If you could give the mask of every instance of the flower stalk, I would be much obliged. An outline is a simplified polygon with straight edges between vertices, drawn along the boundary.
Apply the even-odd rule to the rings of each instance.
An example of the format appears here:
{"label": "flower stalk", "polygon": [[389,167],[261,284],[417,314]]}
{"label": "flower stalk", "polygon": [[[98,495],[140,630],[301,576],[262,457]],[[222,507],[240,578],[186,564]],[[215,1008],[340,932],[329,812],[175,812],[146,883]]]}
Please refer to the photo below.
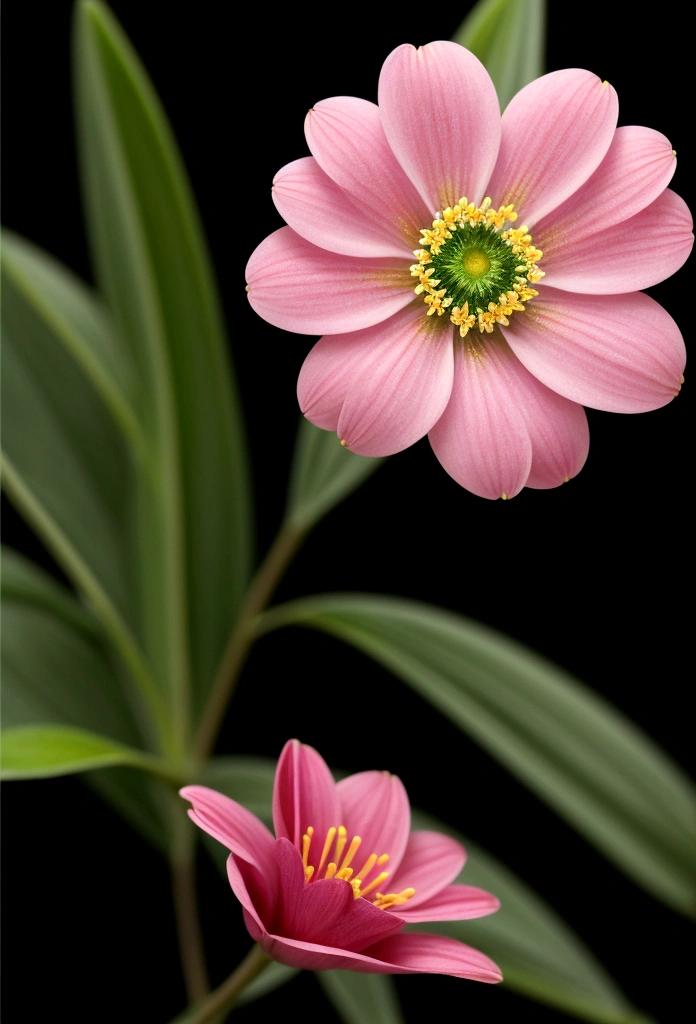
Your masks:
{"label": "flower stalk", "polygon": [[191,1024],[207,1024],[218,1019],[218,1016],[231,1009],[241,993],[272,960],[263,950],[260,945],[255,944],[241,963],[218,988],[214,990],[198,1008],[191,1020]]}

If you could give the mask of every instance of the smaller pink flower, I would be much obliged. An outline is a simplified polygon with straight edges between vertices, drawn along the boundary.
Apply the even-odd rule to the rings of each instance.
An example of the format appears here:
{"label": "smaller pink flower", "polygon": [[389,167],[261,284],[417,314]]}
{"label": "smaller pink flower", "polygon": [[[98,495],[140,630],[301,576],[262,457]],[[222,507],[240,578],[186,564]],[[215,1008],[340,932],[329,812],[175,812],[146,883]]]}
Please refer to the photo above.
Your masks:
{"label": "smaller pink flower", "polygon": [[475,918],[493,913],[500,904],[493,895],[472,886],[450,884],[465,864],[465,849],[446,835],[426,831],[410,833],[410,807],[402,781],[387,772],[368,771],[350,776],[336,784],[325,761],[313,748],[290,739],[281,753],[275,776],[273,802],[275,838],[255,815],[229,798],[204,786],[187,786],[179,792],[194,805],[188,813],[193,821],[229,849],[228,874],[232,889],[242,905],[247,930],[270,957],[290,966],[312,970],[337,969],[390,974],[439,973],[491,983],[502,980],[498,967],[482,953],[454,939],[435,934],[402,932],[406,923]]}

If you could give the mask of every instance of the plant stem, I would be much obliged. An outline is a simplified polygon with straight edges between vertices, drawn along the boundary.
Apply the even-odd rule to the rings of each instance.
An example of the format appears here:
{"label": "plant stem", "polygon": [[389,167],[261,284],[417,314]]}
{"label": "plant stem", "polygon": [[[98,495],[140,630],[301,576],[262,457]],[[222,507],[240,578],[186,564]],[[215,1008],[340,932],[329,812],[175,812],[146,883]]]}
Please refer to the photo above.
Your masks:
{"label": "plant stem", "polygon": [[189,1003],[194,1003],[204,998],[210,992],[198,910],[195,871],[196,837],[188,819],[183,812],[183,806],[179,808],[178,803],[174,806],[173,839],[170,855],[170,862],[173,898],[182,968]]}
{"label": "plant stem", "polygon": [[208,757],[214,745],[226,708],[233,693],[238,676],[254,639],[253,620],[264,609],[284,572],[305,536],[306,530],[286,521],[282,527],[252,581],[246,596],[236,624],[222,657],[199,727],[194,744],[195,756],[202,762]]}
{"label": "plant stem", "polygon": [[207,1024],[216,1019],[218,1014],[222,1014],[230,1009],[243,989],[271,962],[271,958],[265,953],[259,945],[255,944],[244,959],[230,976],[216,989],[210,994],[191,1019],[191,1024]]}

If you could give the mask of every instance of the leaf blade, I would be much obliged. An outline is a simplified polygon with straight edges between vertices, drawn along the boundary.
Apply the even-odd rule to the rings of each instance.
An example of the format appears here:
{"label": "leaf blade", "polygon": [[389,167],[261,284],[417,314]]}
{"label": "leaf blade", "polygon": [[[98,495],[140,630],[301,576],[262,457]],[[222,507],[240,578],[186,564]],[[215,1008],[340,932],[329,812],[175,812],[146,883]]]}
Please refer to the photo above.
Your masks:
{"label": "leaf blade", "polygon": [[531,81],[544,73],[544,57],[546,10],[545,0],[479,0],[455,34],[454,40],[473,52],[483,62],[495,85],[503,111],[512,96]]}
{"label": "leaf blade", "polygon": [[286,519],[299,529],[308,530],[321,518],[359,486],[387,460],[373,459],[356,455],[342,447],[333,432],[322,430],[301,416],[299,422],[289,486]]}
{"label": "leaf blade", "polygon": [[554,665],[506,637],[461,616],[414,602],[369,595],[326,595],[275,608],[261,619],[261,629],[292,622],[323,630],[357,647],[394,673],[480,743],[636,881],[677,910],[690,914],[696,904],[692,843],[695,800],[692,785],[662,751],[611,706]]}
{"label": "leaf blade", "polygon": [[212,273],[191,190],[169,124],[143,67],[107,6],[91,0],[76,7],[76,32],[78,109],[92,246],[98,275],[117,320],[131,347],[156,413],[147,424],[161,471],[151,513],[142,509],[143,598],[151,645],[162,681],[166,679],[180,737],[186,734],[190,670],[199,709],[247,583],[251,551],[247,472],[242,429]]}

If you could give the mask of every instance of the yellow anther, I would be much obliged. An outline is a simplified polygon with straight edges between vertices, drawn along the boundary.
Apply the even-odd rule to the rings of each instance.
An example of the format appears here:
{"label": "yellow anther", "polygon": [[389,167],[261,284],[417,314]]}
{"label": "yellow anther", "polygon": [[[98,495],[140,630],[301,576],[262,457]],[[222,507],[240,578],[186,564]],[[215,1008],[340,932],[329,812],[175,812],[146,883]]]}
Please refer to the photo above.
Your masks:
{"label": "yellow anther", "polygon": [[336,878],[343,880],[350,881],[353,874],[353,868],[343,868],[337,873]]}
{"label": "yellow anther", "polygon": [[335,859],[336,863],[339,863],[345,846],[347,841],[347,834],[344,826],[338,826],[338,837],[336,842]]}
{"label": "yellow anther", "polygon": [[337,865],[334,861],[328,864],[325,874],[325,878],[329,879],[333,878],[336,874],[337,870]]}
{"label": "yellow anther", "polygon": [[388,862],[389,858],[389,854],[382,854],[377,860],[377,865],[381,866],[382,865]]}
{"label": "yellow anther", "polygon": [[302,836],[302,856],[304,868],[307,869],[309,850],[313,833],[313,829],[311,826],[307,828],[307,833]]}
{"label": "yellow anther", "polygon": [[326,859],[333,844],[337,831],[336,827],[329,828],[317,869],[317,873],[320,873]]}
{"label": "yellow anther", "polygon": [[305,867],[304,872],[305,878],[305,882],[308,883],[311,879],[313,875],[314,871],[314,866],[310,865]]}
{"label": "yellow anther", "polygon": [[362,867],[356,876],[356,881],[361,882],[372,869],[377,861],[377,854],[371,854],[367,859]]}
{"label": "yellow anther", "polygon": [[[339,874],[350,865],[354,857],[362,842],[361,838],[356,836],[352,839],[347,852],[344,858],[339,871]],[[340,855],[338,852],[338,843],[337,845],[337,853],[336,860]]]}
{"label": "yellow anther", "polygon": [[411,888],[407,888],[398,893],[390,893],[383,895],[377,893],[377,899],[372,902],[381,909],[388,909],[392,906],[396,906],[401,905],[409,900],[415,893],[415,889]]}
{"label": "yellow anther", "polygon": [[389,876],[389,872],[382,872],[368,885],[360,893],[361,896],[365,896],[384,882]]}

